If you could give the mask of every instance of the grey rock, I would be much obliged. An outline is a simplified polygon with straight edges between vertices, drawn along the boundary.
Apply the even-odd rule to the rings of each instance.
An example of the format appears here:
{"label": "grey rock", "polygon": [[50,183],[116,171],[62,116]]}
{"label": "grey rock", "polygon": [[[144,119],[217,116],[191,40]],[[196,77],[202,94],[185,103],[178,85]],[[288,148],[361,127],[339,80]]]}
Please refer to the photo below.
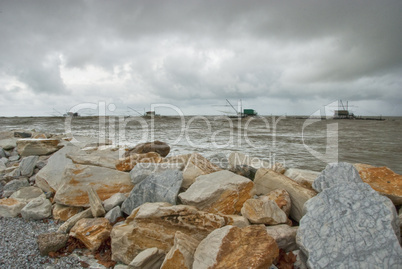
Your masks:
{"label": "grey rock", "polygon": [[129,268],[128,265],[120,264],[116,264],[118,265],[115,265],[114,269],[128,269]]}
{"label": "grey rock", "polygon": [[167,202],[175,206],[178,193],[183,180],[183,176],[181,171],[175,170],[167,170],[159,174],[152,175],[148,177],[140,183],[135,186],[130,193],[129,197],[123,202],[122,207],[122,211],[128,215],[131,215],[132,210],[143,204],[147,202]]}
{"label": "grey rock", "polygon": [[117,219],[122,216],[121,210],[120,206],[117,206],[115,207],[108,212],[105,216],[105,218],[109,220],[110,223],[112,223],[116,222]]}
{"label": "grey rock", "polygon": [[161,250],[155,247],[151,248],[149,248],[143,251],[137,255],[129,265],[129,269],[156,269],[160,268],[163,262],[165,255],[165,253]]}
{"label": "grey rock", "polygon": [[6,154],[3,148],[1,146],[0,148],[0,158],[6,157]]}
{"label": "grey rock", "polygon": [[48,155],[54,152],[59,150],[59,149],[64,146],[58,144],[61,142],[57,139],[21,139],[17,140],[17,149],[18,153],[22,156],[41,155]]}
{"label": "grey rock", "polygon": [[[312,268],[399,268],[402,263],[402,249],[399,243],[399,225],[395,208],[391,200],[380,195],[365,183],[341,183],[325,189],[315,197],[305,203],[306,214],[301,220],[296,239],[298,246],[307,258],[307,267]],[[354,171],[350,169],[351,177],[355,176]],[[329,186],[325,183],[320,186]],[[340,171],[345,171],[343,166]],[[332,177],[329,183],[333,183]]]}
{"label": "grey rock", "polygon": [[161,173],[166,170],[180,170],[181,166],[180,164],[176,163],[138,163],[130,172],[130,177],[131,181],[134,185],[139,183],[149,176],[153,174],[157,174]]}
{"label": "grey rock", "polygon": [[36,163],[37,162],[39,157],[37,156],[29,156],[22,159],[19,166],[20,167],[21,175],[24,176],[28,176],[28,177],[32,176]]}
{"label": "grey rock", "polygon": [[31,220],[38,220],[47,218],[51,216],[52,209],[52,205],[50,201],[44,197],[40,196],[32,200],[21,210],[21,214],[24,219]]}
{"label": "grey rock", "polygon": [[62,248],[66,246],[69,236],[69,235],[61,233],[56,233],[52,232],[54,233],[41,234],[38,236],[37,241],[40,253],[40,254],[44,256],[49,254],[49,252],[55,252]]}
{"label": "grey rock", "polygon": [[10,197],[10,198],[14,198],[27,203],[36,198],[42,196],[43,198],[47,198],[46,197],[42,190],[39,188],[31,186],[27,187],[24,187],[17,191],[13,193]]}
{"label": "grey rock", "polygon": [[92,187],[89,187],[88,190],[88,194],[90,206],[93,217],[100,217],[104,216],[106,212],[104,208],[103,207],[102,202],[97,193]]}
{"label": "grey rock", "polygon": [[234,166],[231,166],[229,170],[230,171],[234,173],[245,177],[251,179],[249,180],[254,180],[257,169],[251,166],[247,165],[238,165]]}
{"label": "grey rock", "polygon": [[120,193],[116,193],[109,198],[104,201],[103,200],[103,204],[104,208],[107,212],[111,210],[117,206],[120,206],[127,198],[124,194]]}
{"label": "grey rock", "polygon": [[28,180],[26,179],[14,179],[6,184],[4,187],[3,192],[3,197],[8,197],[12,195],[15,192],[21,189],[21,188],[30,186]]}
{"label": "grey rock", "polygon": [[4,159],[0,159],[0,173],[3,173],[7,168],[6,163],[2,160]]}
{"label": "grey rock", "polygon": [[14,132],[14,137],[19,138],[30,138],[32,137],[32,133],[26,132]]}
{"label": "grey rock", "polygon": [[[11,167],[10,167],[5,170],[5,172],[8,174],[5,174],[5,178],[10,181],[11,180],[18,179],[21,175],[21,171],[19,167],[13,167],[15,166]],[[9,171],[11,172],[8,172]]]}
{"label": "grey rock", "polygon": [[283,225],[267,226],[266,229],[268,234],[272,237],[273,237],[276,242],[278,246],[278,248],[282,249],[288,252],[298,249],[298,247],[296,243],[296,236],[298,228],[297,226],[293,227],[291,227],[285,224],[281,224]]}
{"label": "grey rock", "polygon": [[0,161],[1,161],[5,164],[7,164],[9,162],[8,157],[2,157],[1,159],[0,157]]}
{"label": "grey rock", "polygon": [[19,160],[20,158],[21,157],[17,154],[15,155],[13,155],[9,157],[9,161],[11,162],[15,162]]}
{"label": "grey rock", "polygon": [[318,177],[314,181],[312,186],[317,192],[321,192],[325,189],[341,183],[361,183],[363,182],[360,177],[358,172],[352,164],[344,162],[339,163],[334,163],[328,164]]}
{"label": "grey rock", "polygon": [[76,214],[69,219],[60,226],[57,232],[60,233],[68,233],[75,224],[81,219],[86,218],[90,218],[92,217],[92,213],[90,208]]}
{"label": "grey rock", "polygon": [[15,138],[8,138],[0,140],[0,147],[1,147],[5,150],[9,150],[14,148],[16,147],[16,143],[17,139]]}

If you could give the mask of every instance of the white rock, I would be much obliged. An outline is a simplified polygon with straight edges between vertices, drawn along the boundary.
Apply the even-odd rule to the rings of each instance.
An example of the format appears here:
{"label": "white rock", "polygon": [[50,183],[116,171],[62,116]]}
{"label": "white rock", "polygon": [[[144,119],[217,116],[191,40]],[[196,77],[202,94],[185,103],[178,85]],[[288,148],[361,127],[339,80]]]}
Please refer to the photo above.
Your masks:
{"label": "white rock", "polygon": [[30,187],[24,187],[13,193],[10,197],[10,198],[14,198],[26,203],[30,202],[32,200],[41,196],[44,198],[46,198],[46,197],[42,190],[39,188],[32,186],[28,186]]}
{"label": "white rock", "polygon": [[21,210],[21,214],[24,219],[33,220],[38,220],[47,218],[51,216],[52,209],[52,205],[50,201],[42,196],[43,197],[40,196],[32,200]]}
{"label": "white rock", "polygon": [[134,269],[159,269],[164,259],[165,255],[165,253],[161,250],[160,250],[155,247],[153,247],[145,250],[138,254],[129,265],[129,268]]}
{"label": "white rock", "polygon": [[304,186],[308,186],[311,187],[314,181],[320,174],[320,172],[313,171],[293,168],[290,168],[285,171],[284,175],[290,178],[300,184]]}
{"label": "white rock", "polygon": [[75,163],[79,164],[99,166],[108,168],[115,169],[115,164],[117,160],[118,162],[119,156],[119,151],[115,148],[109,147],[105,148],[101,147],[92,151],[88,151],[82,150],[78,152],[75,152],[65,155],[69,158]]}

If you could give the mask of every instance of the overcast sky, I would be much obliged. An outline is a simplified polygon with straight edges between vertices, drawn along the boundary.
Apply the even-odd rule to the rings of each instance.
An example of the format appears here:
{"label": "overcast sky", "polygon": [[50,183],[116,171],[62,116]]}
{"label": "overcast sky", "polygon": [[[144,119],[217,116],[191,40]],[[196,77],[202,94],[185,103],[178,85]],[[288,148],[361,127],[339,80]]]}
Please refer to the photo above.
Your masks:
{"label": "overcast sky", "polygon": [[172,104],[187,114],[222,114],[221,110],[230,110],[216,105],[224,105],[227,98],[235,104],[242,98],[244,108],[254,108],[262,115],[309,115],[338,99],[348,100],[352,111],[359,115],[402,115],[402,0],[374,0],[232,1],[166,1],[90,1],[32,1],[0,0],[0,116],[48,115],[63,113],[81,104],[104,102],[108,105],[113,104],[116,109],[106,113],[135,114],[130,108],[140,111],[149,110],[152,104]]}

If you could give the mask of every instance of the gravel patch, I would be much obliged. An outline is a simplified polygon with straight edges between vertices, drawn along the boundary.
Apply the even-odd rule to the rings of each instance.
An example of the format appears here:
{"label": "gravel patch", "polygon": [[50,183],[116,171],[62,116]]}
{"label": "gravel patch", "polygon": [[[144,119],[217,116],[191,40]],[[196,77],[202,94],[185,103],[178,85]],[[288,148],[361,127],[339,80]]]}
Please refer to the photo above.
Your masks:
{"label": "gravel patch", "polygon": [[83,268],[80,263],[80,259],[75,255],[71,255],[66,257],[56,258],[51,258],[47,256],[41,256],[38,247],[36,239],[39,234],[51,232],[56,232],[60,225],[55,224],[53,220],[49,220],[47,224],[41,220],[39,221],[28,221],[21,218],[6,218],[0,217],[0,268],[4,269],[13,268],[45,268],[50,269],[63,268]]}

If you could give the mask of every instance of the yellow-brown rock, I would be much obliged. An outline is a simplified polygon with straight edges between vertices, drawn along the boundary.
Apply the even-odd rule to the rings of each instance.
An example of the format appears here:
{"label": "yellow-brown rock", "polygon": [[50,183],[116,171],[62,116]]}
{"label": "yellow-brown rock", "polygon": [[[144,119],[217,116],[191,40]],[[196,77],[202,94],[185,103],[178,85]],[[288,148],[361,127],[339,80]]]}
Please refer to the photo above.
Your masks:
{"label": "yellow-brown rock", "polygon": [[209,213],[198,211],[195,207],[183,205],[177,205],[173,206],[167,203],[146,203],[134,210],[124,223],[120,225],[114,226],[111,234],[113,259],[115,261],[128,264],[143,250],[155,247],[164,251],[167,253],[174,244],[175,233],[179,231],[198,240],[205,238],[210,232],[227,224],[225,217]]}
{"label": "yellow-brown rock", "polygon": [[286,190],[282,189],[277,189],[273,191],[272,191],[265,195],[268,199],[273,201],[277,204],[279,208],[285,212],[288,217],[290,212],[291,206],[291,200],[289,194]]}
{"label": "yellow-brown rock", "polygon": [[250,199],[246,201],[243,205],[241,212],[243,216],[247,218],[251,223],[258,224],[274,225],[287,223],[288,219],[284,211],[280,209],[280,207],[274,202],[276,201],[271,200],[266,196],[262,196],[256,199]]}
{"label": "yellow-brown rock", "polygon": [[81,212],[83,208],[82,207],[78,207],[66,206],[58,204],[55,204],[54,208],[53,209],[53,218],[56,220],[66,221],[73,216],[78,213]]}
{"label": "yellow-brown rock", "polygon": [[369,184],[372,188],[381,194],[388,197],[396,205],[402,205],[402,175],[397,174],[390,169],[386,167],[375,167],[370,165],[360,164],[355,164],[354,166],[358,171],[361,178],[364,182]]}
{"label": "yellow-brown rock", "polygon": [[201,155],[197,153],[192,153],[188,160],[186,165],[183,171],[183,180],[182,187],[185,188],[189,188],[195,181],[198,176],[205,175],[216,172],[222,170],[221,168],[216,165],[212,163],[207,159]]}
{"label": "yellow-brown rock", "polygon": [[138,154],[131,154],[130,156],[116,162],[116,169],[120,171],[131,171],[137,163],[160,163],[162,160],[161,156],[157,153],[153,152],[148,152],[150,153]]}
{"label": "yellow-brown rock", "polygon": [[214,268],[229,268],[233,269],[254,268],[268,268],[279,254],[279,249],[274,239],[266,233],[265,225],[254,225],[243,228],[234,227],[229,225],[214,231],[203,240],[199,245],[194,255],[194,259],[193,268],[201,269]]}
{"label": "yellow-brown rock", "polygon": [[86,165],[72,164],[65,168],[62,180],[64,184],[60,186],[54,198],[56,203],[69,206],[84,207],[89,207],[90,205],[87,191],[89,185],[93,188],[99,196],[99,198],[103,201],[109,198],[116,193],[127,193],[131,191],[134,186],[131,182],[129,173],[127,173],[103,167]]}
{"label": "yellow-brown rock", "polygon": [[225,215],[239,214],[244,202],[250,198],[251,198],[254,185],[254,182],[245,177],[238,175],[226,170],[222,170],[211,174],[200,176],[197,179],[186,192],[179,194],[179,197],[184,204],[195,206],[200,210],[212,213],[227,214]]}
{"label": "yellow-brown rock", "polygon": [[108,219],[102,218],[85,218],[78,221],[70,231],[70,236],[74,237],[80,240],[89,250],[93,251],[97,250],[104,241],[109,238],[112,227]]}
{"label": "yellow-brown rock", "polygon": [[180,232],[176,232],[174,240],[174,245],[167,254],[162,264],[161,269],[191,269],[194,259],[194,253],[200,242],[192,237]]}
{"label": "yellow-brown rock", "polygon": [[20,214],[22,209],[27,203],[14,198],[2,198],[4,199],[0,199],[0,217],[15,217],[19,214]]}

